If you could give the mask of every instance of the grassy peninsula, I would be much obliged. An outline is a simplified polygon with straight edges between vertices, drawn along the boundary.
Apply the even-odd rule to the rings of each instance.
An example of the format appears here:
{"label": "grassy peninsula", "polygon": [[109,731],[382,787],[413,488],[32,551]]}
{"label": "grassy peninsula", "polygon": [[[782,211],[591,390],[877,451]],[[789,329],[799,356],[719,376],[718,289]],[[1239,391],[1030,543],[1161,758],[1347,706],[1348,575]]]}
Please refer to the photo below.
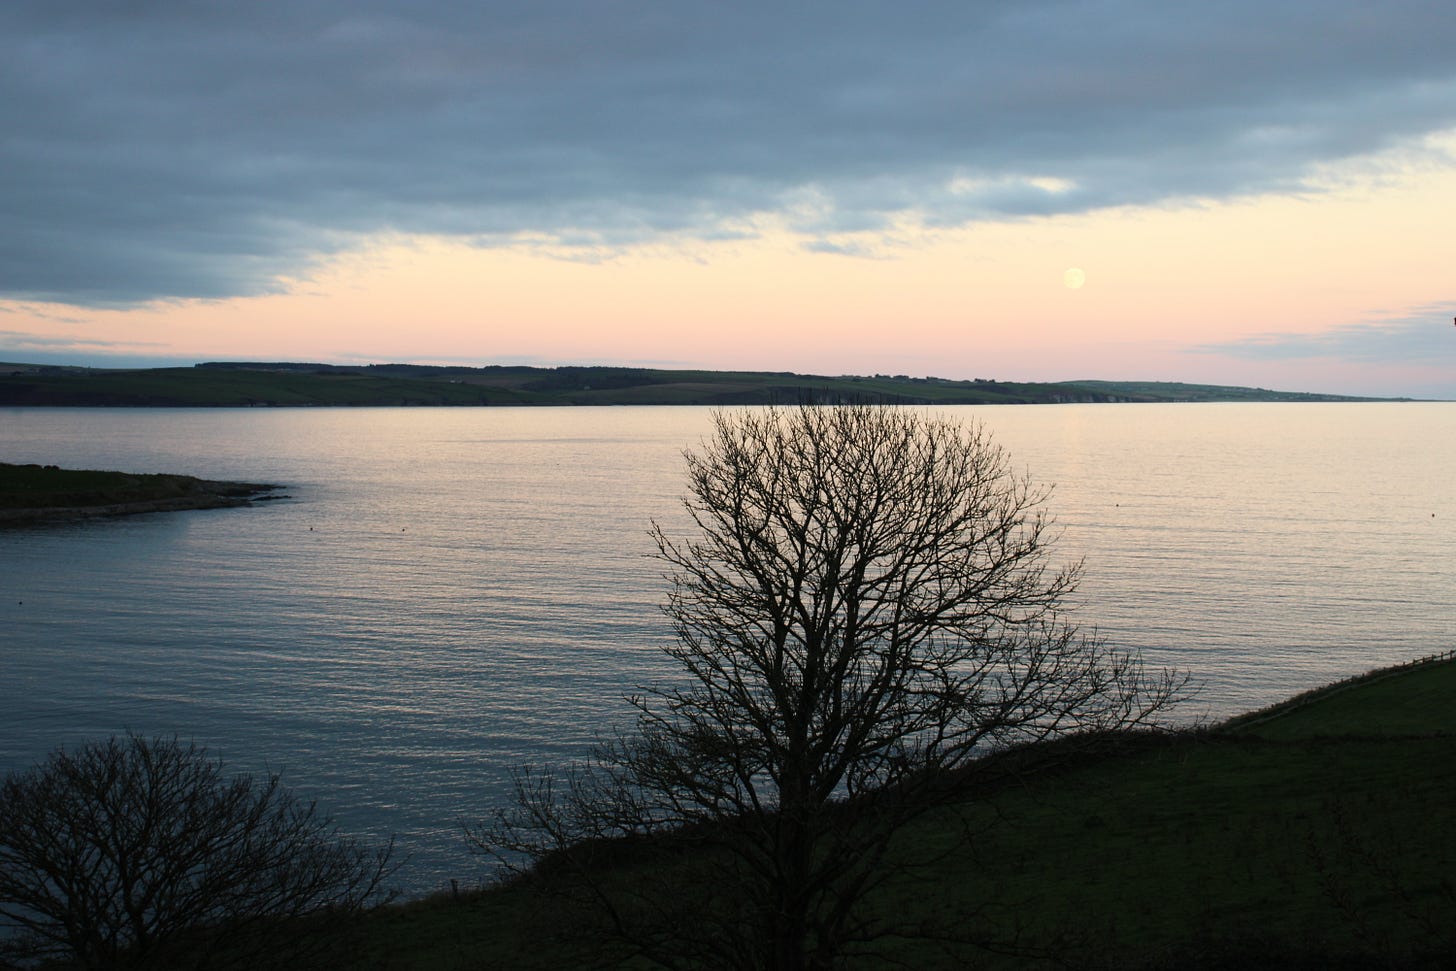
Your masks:
{"label": "grassy peninsula", "polygon": [[778,372],[737,372],[592,366],[545,368],[521,366],[449,367],[406,364],[335,365],[310,363],[214,362],[187,367],[128,370],[0,363],[0,406],[132,406],[155,407],[591,405],[723,405],[864,402],[907,404],[1012,404],[1092,402],[1297,401],[1375,400],[1339,396],[1167,382],[1076,381],[1051,383],[1008,382],[985,379],[959,380],[901,375],[825,376]]}
{"label": "grassy peninsula", "polygon": [[244,506],[278,489],[273,485],[208,480],[177,474],[138,474],[112,471],[63,469],[50,465],[0,463],[0,526],[148,512]]}
{"label": "grassy peninsula", "polygon": [[[978,834],[931,868],[887,894],[882,905],[918,919],[950,918],[967,933],[1013,945],[1010,953],[974,953],[978,966],[997,968],[1438,968],[1456,949],[1456,685],[1456,663],[1449,656],[1365,676],[1208,729],[1170,737],[1121,735],[1064,760],[1052,752],[1029,753],[994,791],[974,796],[909,834],[910,848],[955,844],[962,831]],[[478,892],[442,895],[377,912],[367,924],[363,964],[390,969],[563,968],[612,965],[609,952],[571,933],[577,921],[558,899],[539,896],[528,883]],[[937,969],[966,966],[934,942],[908,939],[894,945],[897,966]],[[883,967],[883,961],[868,960],[853,967]]]}

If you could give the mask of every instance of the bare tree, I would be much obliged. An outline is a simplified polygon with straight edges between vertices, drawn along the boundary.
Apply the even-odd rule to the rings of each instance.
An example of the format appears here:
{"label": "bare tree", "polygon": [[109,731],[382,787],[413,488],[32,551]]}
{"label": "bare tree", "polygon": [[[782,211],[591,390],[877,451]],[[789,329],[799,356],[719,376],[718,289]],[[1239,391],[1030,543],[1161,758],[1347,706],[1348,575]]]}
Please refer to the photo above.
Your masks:
{"label": "bare tree", "polygon": [[[1081,566],[1053,564],[1045,492],[1013,472],[1004,452],[981,430],[903,410],[856,405],[717,414],[711,439],[687,457],[689,488],[684,504],[696,533],[679,539],[657,524],[653,533],[674,585],[665,608],[677,640],[667,651],[686,675],[679,683],[640,689],[631,727],[601,744],[591,761],[561,776],[526,771],[517,776],[517,805],[468,835],[477,848],[536,877],[559,874],[603,905],[611,927],[660,964],[786,969],[832,967],[858,946],[896,928],[894,916],[869,905],[871,893],[895,868],[886,864],[894,836],[913,820],[965,789],[967,775],[989,754],[1037,740],[1147,725],[1182,695],[1185,679],[1168,671],[1148,676],[1138,658],[1079,632],[1061,612]],[[625,874],[600,864],[601,851],[625,847],[627,859],[654,860]]]}
{"label": "bare tree", "polygon": [[297,965],[305,944],[327,945],[336,919],[386,899],[383,883],[393,871],[390,846],[370,851],[339,835],[332,821],[282,786],[278,776],[225,778],[222,764],[191,743],[130,735],[52,753],[45,763],[7,776],[0,790],[0,943],[19,958],[65,957],[81,968],[259,966],[276,957]]}

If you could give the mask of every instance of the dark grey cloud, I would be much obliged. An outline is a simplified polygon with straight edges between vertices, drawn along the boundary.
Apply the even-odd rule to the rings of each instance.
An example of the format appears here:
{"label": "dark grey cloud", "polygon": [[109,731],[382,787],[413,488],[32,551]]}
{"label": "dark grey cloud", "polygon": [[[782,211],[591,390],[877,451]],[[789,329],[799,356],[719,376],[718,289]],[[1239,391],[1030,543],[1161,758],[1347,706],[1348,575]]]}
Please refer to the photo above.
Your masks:
{"label": "dark grey cloud", "polygon": [[171,0],[5,0],[0,22],[0,296],[101,305],[267,292],[371,232],[450,233],[490,246],[520,237],[592,252],[678,233],[708,238],[751,232],[755,216],[778,212],[818,248],[854,246],[835,237],[882,229],[904,214],[935,226],[1269,191],[1307,191],[1322,164],[1407,145],[1456,124],[1456,9],[1446,0],[1303,0],[1186,4],[1155,0],[978,0],[696,3],[679,0],[300,0],[242,3]]}
{"label": "dark grey cloud", "polygon": [[1194,347],[1193,351],[1252,360],[1288,360],[1329,359],[1361,363],[1398,365],[1456,363],[1456,303],[1426,306],[1407,316],[1350,324],[1315,333],[1272,333]]}

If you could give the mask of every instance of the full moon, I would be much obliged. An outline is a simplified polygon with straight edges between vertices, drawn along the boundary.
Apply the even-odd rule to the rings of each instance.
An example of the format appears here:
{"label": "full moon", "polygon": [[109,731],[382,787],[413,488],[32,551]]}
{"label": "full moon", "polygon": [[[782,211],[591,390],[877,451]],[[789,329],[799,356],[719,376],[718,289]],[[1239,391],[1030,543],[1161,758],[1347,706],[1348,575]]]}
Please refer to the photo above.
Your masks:
{"label": "full moon", "polygon": [[1082,287],[1086,280],[1086,273],[1080,268],[1073,267],[1065,270],[1063,275],[1064,285],[1070,289],[1078,289]]}

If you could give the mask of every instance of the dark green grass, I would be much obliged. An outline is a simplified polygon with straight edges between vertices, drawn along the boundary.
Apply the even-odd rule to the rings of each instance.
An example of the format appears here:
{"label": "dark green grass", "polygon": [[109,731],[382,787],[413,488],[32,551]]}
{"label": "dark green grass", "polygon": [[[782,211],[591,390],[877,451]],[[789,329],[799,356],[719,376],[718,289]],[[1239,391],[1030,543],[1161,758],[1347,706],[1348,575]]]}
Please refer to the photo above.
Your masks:
{"label": "dark green grass", "polygon": [[[942,914],[970,913],[985,899],[1015,904],[979,930],[982,937],[1004,936],[1064,960],[1117,967],[1197,965],[1200,954],[1272,947],[1287,954],[1357,957],[1431,954],[1450,946],[1456,904],[1450,885],[1452,797],[1456,792],[1456,738],[1322,740],[1286,743],[1213,734],[1041,779],[961,811],[973,821],[997,820],[980,839],[902,888],[894,907],[915,909],[923,887],[934,887]],[[933,830],[910,835],[911,841],[935,838]]]}
{"label": "dark green grass", "polygon": [[1314,692],[1306,699],[1297,699],[1283,707],[1236,721],[1229,729],[1272,739],[1288,740],[1330,736],[1456,734],[1456,664],[1449,661],[1379,671]]}
{"label": "dark green grass", "polygon": [[[1168,737],[1116,736],[1061,758],[1040,757],[903,834],[896,859],[913,864],[873,901],[877,910],[911,926],[940,928],[952,937],[1001,942],[1009,953],[909,937],[884,943],[885,951],[851,966],[1173,968],[1270,967],[1440,967],[1456,947],[1456,858],[1451,834],[1456,831],[1456,662],[1446,661],[1367,678],[1259,721]],[[583,919],[563,903],[519,886],[392,907],[370,922],[367,955],[382,968],[586,967],[605,955],[571,930]]]}

